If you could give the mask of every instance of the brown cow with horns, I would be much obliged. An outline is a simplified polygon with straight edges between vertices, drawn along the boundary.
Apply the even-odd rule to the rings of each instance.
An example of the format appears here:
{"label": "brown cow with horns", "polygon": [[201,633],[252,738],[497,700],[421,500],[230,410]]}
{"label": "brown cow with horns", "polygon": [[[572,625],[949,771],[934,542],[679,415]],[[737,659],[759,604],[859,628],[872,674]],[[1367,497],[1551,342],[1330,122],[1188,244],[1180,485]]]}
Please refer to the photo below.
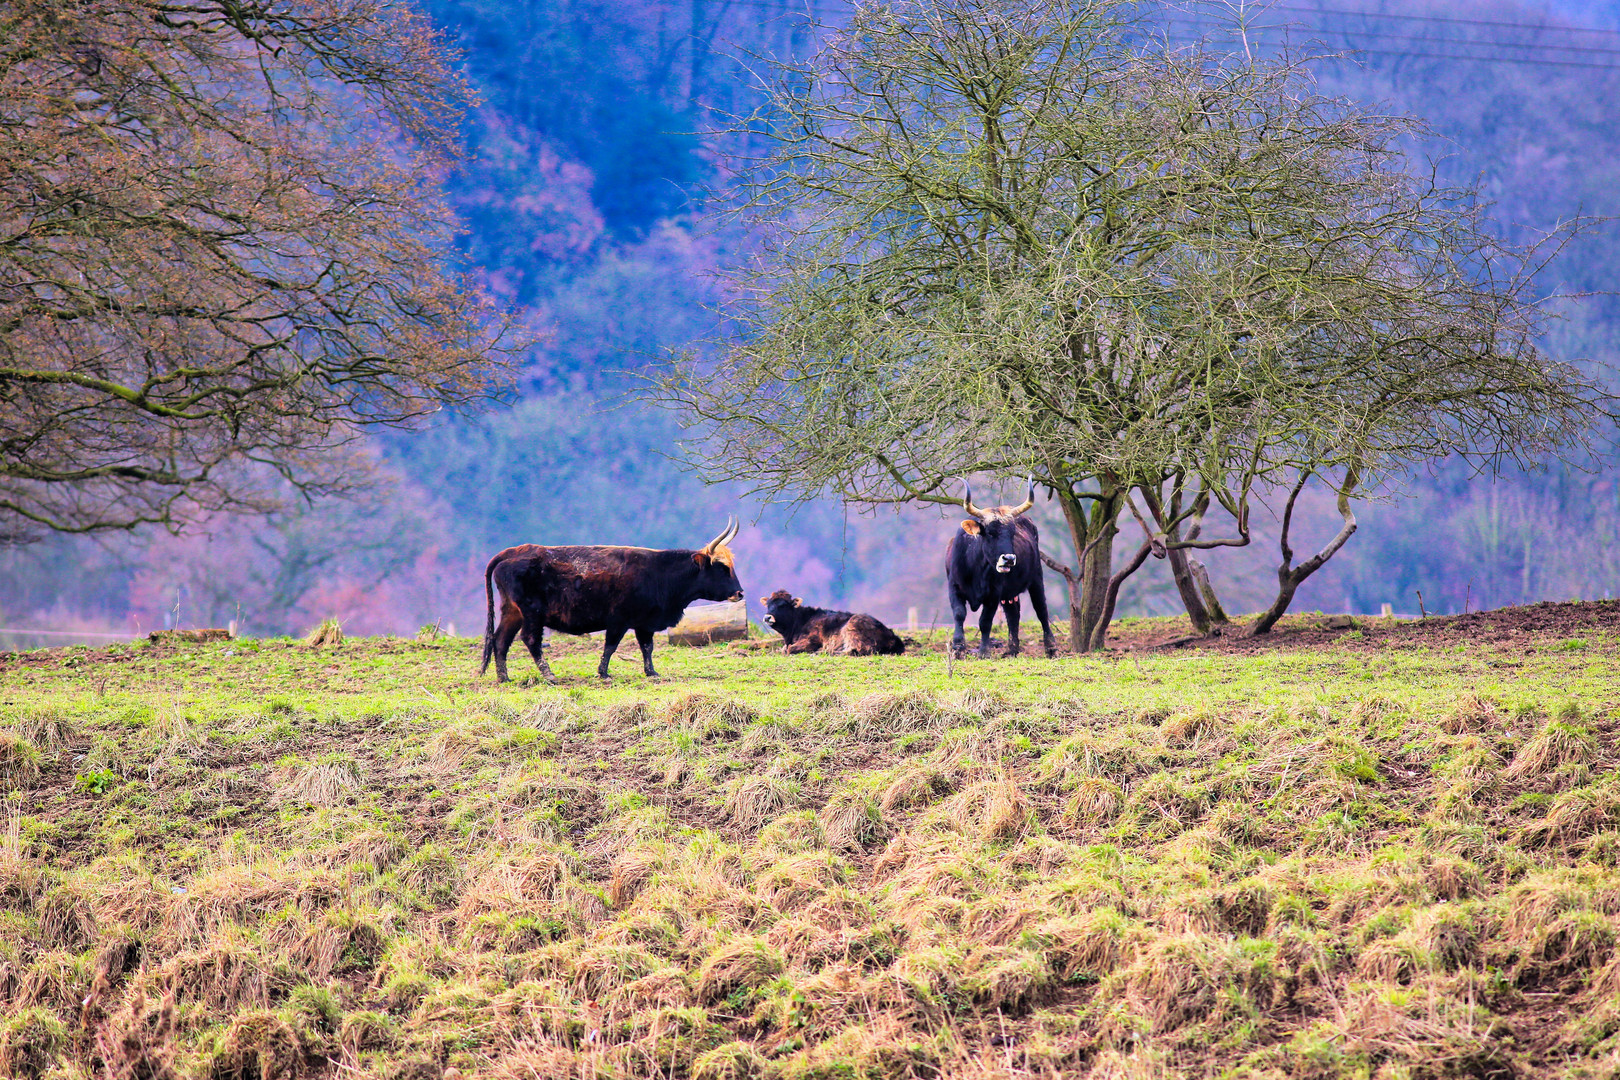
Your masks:
{"label": "brown cow with horns", "polygon": [[[506,657],[512,641],[520,634],[544,678],[553,677],[542,653],[544,627],[579,635],[605,630],[604,648],[597,674],[609,678],[609,661],[627,631],[634,629],[647,676],[657,676],[652,664],[653,634],[675,625],[693,600],[740,600],[744,596],[728,545],[740,526],[728,520],[728,527],[701,549],[657,550],[637,547],[520,545],[498,552],[485,567],[487,616],[481,675],[493,657],[499,681],[507,681]],[[495,619],[494,591],[501,593],[499,627]]]}

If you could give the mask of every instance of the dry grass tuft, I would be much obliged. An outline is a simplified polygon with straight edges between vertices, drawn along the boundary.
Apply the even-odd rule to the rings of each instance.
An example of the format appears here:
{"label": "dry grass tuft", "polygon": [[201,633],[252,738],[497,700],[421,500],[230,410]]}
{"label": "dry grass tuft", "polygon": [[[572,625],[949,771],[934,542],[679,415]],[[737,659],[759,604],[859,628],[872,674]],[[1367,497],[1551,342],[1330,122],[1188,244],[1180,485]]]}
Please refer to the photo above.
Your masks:
{"label": "dry grass tuft", "polygon": [[1454,707],[1440,719],[1440,728],[1450,734],[1469,734],[1495,730],[1502,725],[1494,702],[1470,692],[1459,697]]}
{"label": "dry grass tuft", "polygon": [[340,760],[299,766],[289,771],[276,789],[276,800],[285,805],[300,805],[331,806],[347,800],[362,788],[357,764],[351,760]]}
{"label": "dry grass tuft", "polygon": [[137,975],[137,989],[145,991],[151,998],[182,1006],[199,1006],[217,1013],[228,1014],[244,1008],[268,1008],[273,996],[284,996],[296,979],[291,970],[268,963],[235,933],[220,937],[200,949],[181,952],[170,957],[158,968]]}
{"label": "dry grass tuft", "polygon": [[770,1062],[747,1042],[732,1041],[702,1053],[693,1062],[691,1070],[691,1080],[757,1080],[768,1074]]}
{"label": "dry grass tuft", "polygon": [[1521,984],[1554,982],[1571,975],[1593,972],[1605,967],[1615,955],[1616,929],[1612,919],[1595,910],[1568,911],[1535,931],[1521,960],[1518,975]]}
{"label": "dry grass tuft", "polygon": [[786,963],[781,953],[766,941],[758,938],[743,938],[729,943],[715,950],[703,964],[698,974],[696,991],[700,1001],[711,1005],[719,1003],[741,988],[756,989],[761,987],[785,971]]}
{"label": "dry grass tuft", "polygon": [[565,733],[578,728],[578,718],[566,701],[553,698],[536,703],[519,717],[512,716],[504,702],[486,700],[480,704],[495,713],[498,722],[494,725],[495,730],[486,729],[490,735],[499,734],[499,729],[514,721],[519,721],[525,726],[543,731]]}
{"label": "dry grass tuft", "polygon": [[877,802],[870,796],[857,791],[843,791],[835,794],[820,811],[819,818],[827,843],[835,850],[854,852],[863,851],[887,838],[888,830]]}
{"label": "dry grass tuft", "polygon": [[938,727],[939,709],[929,697],[917,690],[898,694],[880,693],[868,695],[854,704],[850,711],[850,716],[856,735],[865,738],[892,737]]}
{"label": "dry grass tuft", "polygon": [[1578,714],[1573,718],[1568,716],[1548,721],[1518,752],[1504,774],[1511,779],[1533,779],[1544,776],[1565,765],[1591,763],[1596,756],[1596,745],[1590,729],[1579,723]]}
{"label": "dry grass tuft", "polygon": [[634,730],[651,721],[653,712],[647,702],[641,701],[619,702],[609,706],[603,714],[603,726],[611,730]]}
{"label": "dry grass tuft", "polygon": [[1124,1000],[1136,1015],[1145,1019],[1153,1032],[1172,1031],[1193,1023],[1219,1017],[1222,1012],[1238,1005],[1229,991],[1236,987],[1236,973],[1227,950],[1210,938],[1195,934],[1162,937],[1148,944],[1133,963],[1119,973]]}
{"label": "dry grass tuft", "polygon": [[0,1075],[25,1080],[36,1080],[55,1064],[58,1055],[67,1048],[69,1041],[67,1027],[48,1009],[36,1006],[24,1009],[0,1021]]}
{"label": "dry grass tuft", "polygon": [[1197,709],[1173,713],[1163,721],[1159,728],[1160,738],[1165,744],[1174,746],[1195,745],[1202,739],[1214,733],[1220,725],[1219,718],[1208,709]]}
{"label": "dry grass tuft", "polygon": [[1013,840],[1026,835],[1037,825],[1033,808],[1017,784],[1005,776],[1000,779],[972,784],[949,801],[944,808],[947,818],[961,831],[984,840]]}
{"label": "dry grass tuft", "polygon": [[12,726],[18,735],[36,748],[48,752],[62,750],[77,740],[78,728],[74,720],[60,706],[46,705],[30,710],[24,710]]}
{"label": "dry grass tuft", "polygon": [[1096,826],[1106,825],[1114,821],[1124,800],[1124,794],[1119,785],[1108,779],[1093,776],[1079,779],[1074,794],[1065,807],[1066,816],[1083,825]]}
{"label": "dry grass tuft", "polygon": [[978,722],[989,720],[1008,710],[1010,705],[1006,697],[998,692],[984,690],[976,686],[947,693],[940,698],[939,705],[942,709],[957,718]]}
{"label": "dry grass tuft", "polygon": [[1039,924],[1030,935],[1030,941],[1042,950],[1054,974],[1060,979],[1071,980],[1078,976],[1102,977],[1109,974],[1129,957],[1137,942],[1137,935],[1126,917],[1112,908],[1097,908],[1081,915],[1049,919]]}
{"label": "dry grass tuft", "polygon": [[335,618],[327,618],[321,622],[308,633],[303,642],[306,647],[319,647],[327,645],[338,645],[343,643],[344,636],[340,622]]}
{"label": "dry grass tuft", "polygon": [[1524,838],[1531,846],[1572,846],[1620,824],[1620,784],[1611,779],[1604,783],[1580,787],[1557,796],[1547,816],[1525,828]]}
{"label": "dry grass tuft", "polygon": [[635,847],[623,852],[613,860],[607,894],[607,903],[614,908],[622,908],[638,894],[652,879],[655,874],[666,867],[667,861],[664,851],[655,848]]}
{"label": "dry grass tuft", "polygon": [[881,794],[878,803],[884,812],[917,808],[929,805],[950,792],[952,786],[948,777],[938,769],[918,766],[912,766],[901,770]]}
{"label": "dry grass tuft", "polygon": [[603,944],[587,948],[574,960],[571,973],[571,984],[576,992],[590,998],[601,998],[615,992],[664,968],[664,963],[645,949],[634,945]]}
{"label": "dry grass tuft", "polygon": [[800,785],[782,777],[767,773],[741,778],[733,783],[723,805],[724,810],[739,827],[750,832],[754,832],[797,802],[800,794]]}
{"label": "dry grass tuft", "polygon": [[0,731],[0,783],[8,787],[31,787],[40,775],[41,752],[27,739],[16,733],[8,731]]}
{"label": "dry grass tuft", "polygon": [[816,901],[831,889],[848,881],[849,869],[843,861],[827,852],[812,852],[784,859],[759,875],[756,886],[759,895],[780,912],[791,912],[801,909]]}
{"label": "dry grass tuft", "polygon": [[138,988],[95,1034],[95,1050],[102,1063],[107,1080],[176,1080],[180,1074],[175,1067],[175,1032],[177,1024],[175,1002],[168,998],[151,1004]]}
{"label": "dry grass tuft", "polygon": [[738,752],[755,757],[769,757],[779,755],[794,735],[794,728],[784,720],[765,717],[748,726],[738,744]]}
{"label": "dry grass tuft", "polygon": [[780,816],[759,830],[754,849],[756,862],[768,864],[787,856],[813,851],[826,847],[827,839],[817,815],[807,811],[797,811]]}
{"label": "dry grass tuft", "polygon": [[302,1074],[304,1049],[297,1032],[287,1021],[266,1010],[239,1014],[233,1021],[211,1066],[210,1080],[291,1080]]}
{"label": "dry grass tuft", "polygon": [[757,713],[747,705],[733,700],[721,700],[706,694],[689,693],[673,701],[665,710],[665,718],[671,724],[681,727],[704,741],[735,738],[741,730],[756,718]]}

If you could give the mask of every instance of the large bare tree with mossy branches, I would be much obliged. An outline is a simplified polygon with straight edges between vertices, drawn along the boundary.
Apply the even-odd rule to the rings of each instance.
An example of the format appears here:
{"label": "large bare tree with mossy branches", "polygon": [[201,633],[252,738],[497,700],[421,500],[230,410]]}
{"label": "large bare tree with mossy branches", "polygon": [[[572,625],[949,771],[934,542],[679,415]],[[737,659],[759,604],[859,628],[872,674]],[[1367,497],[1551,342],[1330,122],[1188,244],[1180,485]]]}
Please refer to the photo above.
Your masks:
{"label": "large bare tree with mossy branches", "polygon": [[[1604,400],[1591,381],[1536,348],[1545,315],[1533,290],[1535,258],[1492,237],[1472,191],[1447,188],[1411,168],[1400,147],[1419,125],[1318,96],[1301,62],[1168,46],[1151,35],[1150,8],[1104,0],[910,0],[867,5],[806,64],[781,68],[762,128],[772,149],[747,167],[745,216],[763,240],[735,285],[735,337],[717,363],[684,362],[659,387],[709,437],[698,460],[711,477],[743,480],[770,496],[800,498],[833,492],[854,503],[956,502],[960,475],[1034,476],[1061,504],[1076,564],[1051,563],[1070,583],[1073,648],[1100,648],[1119,586],[1151,554],[1174,559],[1186,598],[1214,602],[1189,553],[1249,543],[1251,506],[1260,493],[1318,476],[1337,488],[1351,529],[1349,501],[1375,480],[1436,455],[1534,453],[1576,442]],[[1136,557],[1115,568],[1114,538],[1141,523]],[[1308,570],[1289,565],[1284,586]]]}
{"label": "large bare tree with mossy branches", "polygon": [[351,454],[365,425],[409,424],[441,408],[483,399],[501,375],[501,350],[520,343],[474,287],[446,269],[448,218],[434,180],[454,151],[453,132],[468,92],[432,29],[402,0],[10,0],[0,5],[0,537],[179,524],[209,511],[268,508],[287,490],[316,495],[344,491],[363,478],[365,455]]}

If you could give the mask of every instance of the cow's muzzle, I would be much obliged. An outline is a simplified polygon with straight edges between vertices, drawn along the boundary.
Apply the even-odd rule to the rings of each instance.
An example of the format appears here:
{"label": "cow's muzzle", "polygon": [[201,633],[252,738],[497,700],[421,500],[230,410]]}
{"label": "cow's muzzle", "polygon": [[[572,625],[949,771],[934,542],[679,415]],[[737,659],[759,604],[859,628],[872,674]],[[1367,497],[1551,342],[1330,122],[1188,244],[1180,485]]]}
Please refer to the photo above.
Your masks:
{"label": "cow's muzzle", "polygon": [[744,597],[744,593],[740,590],[729,597],[729,601],[734,602],[741,601]]}
{"label": "cow's muzzle", "polygon": [[996,567],[996,572],[1001,573],[1007,573],[1011,571],[1016,564],[1016,555],[1011,553],[1000,555],[997,560]]}

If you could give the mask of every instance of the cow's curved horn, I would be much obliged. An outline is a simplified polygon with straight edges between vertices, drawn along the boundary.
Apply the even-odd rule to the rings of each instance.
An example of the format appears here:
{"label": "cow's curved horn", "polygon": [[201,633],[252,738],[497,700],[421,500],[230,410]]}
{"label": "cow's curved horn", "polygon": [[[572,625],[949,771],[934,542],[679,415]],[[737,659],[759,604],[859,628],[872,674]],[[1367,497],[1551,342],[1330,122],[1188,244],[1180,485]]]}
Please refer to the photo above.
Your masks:
{"label": "cow's curved horn", "polygon": [[1026,500],[1021,504],[1012,508],[1008,511],[1010,515],[1015,516],[1022,514],[1031,508],[1034,504],[1034,498],[1032,477],[1028,481],[1028,490]]}
{"label": "cow's curved horn", "polygon": [[964,494],[963,505],[967,513],[977,518],[982,518],[982,512],[972,504],[971,491],[968,481],[964,478]]}
{"label": "cow's curved horn", "polygon": [[705,554],[711,555],[717,547],[729,541],[731,537],[735,535],[734,519],[729,514],[727,525],[716,537],[699,550]]}

